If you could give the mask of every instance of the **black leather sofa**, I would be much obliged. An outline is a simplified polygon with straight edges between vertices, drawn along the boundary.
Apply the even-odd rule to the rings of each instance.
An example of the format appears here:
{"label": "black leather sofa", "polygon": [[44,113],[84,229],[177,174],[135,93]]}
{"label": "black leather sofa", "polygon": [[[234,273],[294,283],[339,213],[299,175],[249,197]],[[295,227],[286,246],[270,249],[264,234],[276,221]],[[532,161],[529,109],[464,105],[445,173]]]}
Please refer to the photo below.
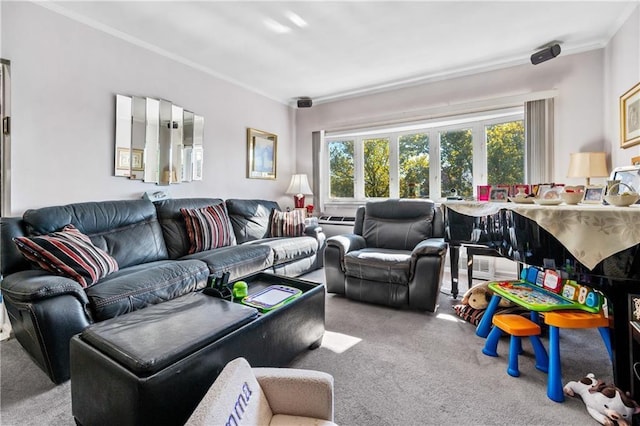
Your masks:
{"label": "black leather sofa", "polygon": [[[205,288],[210,276],[230,272],[230,281],[259,271],[274,272],[290,276],[297,276],[321,266],[325,238],[320,227],[312,226],[306,228],[304,236],[269,238],[269,217],[273,209],[279,209],[278,203],[262,200],[224,200],[212,198],[168,199],[155,204],[145,200],[126,200],[82,203],[28,210],[21,218],[2,218],[0,222],[1,267],[2,279],[0,287],[16,338],[37,364],[57,384],[69,379],[69,340],[92,324],[182,296]],[[18,252],[12,239],[19,236],[43,235],[59,230],[70,223],[90,238],[92,243],[115,258],[120,269],[85,289],[72,279],[52,274],[33,266]],[[198,208],[226,203],[236,239],[236,244],[188,255],[188,238],[180,208]]]}
{"label": "black leather sofa", "polygon": [[444,270],[446,253],[448,246],[444,239],[443,211],[430,200],[422,199],[390,199],[383,201],[368,202],[357,210],[353,233],[334,236],[327,239],[324,264],[327,292],[342,294],[351,299],[395,307],[407,307],[419,310],[435,312]]}

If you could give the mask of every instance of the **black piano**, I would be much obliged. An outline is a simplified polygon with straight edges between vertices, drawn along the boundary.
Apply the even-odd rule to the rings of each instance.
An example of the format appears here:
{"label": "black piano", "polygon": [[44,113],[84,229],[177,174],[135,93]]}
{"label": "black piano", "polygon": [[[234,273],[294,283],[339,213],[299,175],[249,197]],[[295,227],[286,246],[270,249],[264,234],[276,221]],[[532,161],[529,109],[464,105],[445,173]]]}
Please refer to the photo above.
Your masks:
{"label": "black piano", "polygon": [[632,314],[634,302],[640,306],[640,245],[623,250],[603,260],[594,268],[590,270],[584,266],[552,235],[532,220],[507,208],[500,209],[497,213],[480,216],[472,216],[460,213],[443,205],[445,215],[446,239],[450,246],[452,285],[452,294],[455,298],[458,293],[458,256],[460,247],[464,245],[484,246],[493,249],[502,256],[523,264],[541,267],[552,265],[568,274],[570,278],[601,291],[607,298],[612,327],[613,371],[615,384],[622,389],[631,392],[636,398],[640,396],[640,382],[634,375],[633,363],[640,362],[640,346],[634,339],[640,340],[640,324]]}

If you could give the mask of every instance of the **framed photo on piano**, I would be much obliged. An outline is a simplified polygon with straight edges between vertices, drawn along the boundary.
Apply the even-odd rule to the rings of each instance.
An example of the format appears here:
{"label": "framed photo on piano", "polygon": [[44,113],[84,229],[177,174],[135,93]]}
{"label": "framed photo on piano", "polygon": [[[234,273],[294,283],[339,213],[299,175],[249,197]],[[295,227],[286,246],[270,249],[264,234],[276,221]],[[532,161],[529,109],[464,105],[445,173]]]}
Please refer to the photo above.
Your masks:
{"label": "framed photo on piano", "polygon": [[586,186],[584,192],[582,203],[601,204],[604,196],[605,188],[604,186]]}
{"label": "framed photo on piano", "polygon": [[489,200],[493,202],[507,202],[508,198],[508,192],[509,192],[508,188],[497,188],[499,187],[493,188],[493,186],[490,190],[490,193]]}

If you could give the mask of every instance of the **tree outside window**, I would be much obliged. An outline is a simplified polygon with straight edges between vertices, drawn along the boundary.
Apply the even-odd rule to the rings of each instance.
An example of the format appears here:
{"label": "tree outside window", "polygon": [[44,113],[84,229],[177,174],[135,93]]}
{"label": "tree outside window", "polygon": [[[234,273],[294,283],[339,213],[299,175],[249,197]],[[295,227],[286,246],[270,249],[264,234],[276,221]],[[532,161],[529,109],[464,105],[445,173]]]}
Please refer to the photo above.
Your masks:
{"label": "tree outside window", "polygon": [[440,133],[441,167],[441,189],[447,194],[454,188],[460,196],[468,197],[473,195],[473,146],[472,133],[471,129],[464,129],[460,130],[446,131]]}
{"label": "tree outside window", "polygon": [[389,184],[390,180],[389,167],[389,139],[385,138],[380,138],[376,139],[368,139],[364,140],[364,169],[365,197],[370,198],[389,197]]}
{"label": "tree outside window", "polygon": [[417,133],[419,134],[403,135],[399,137],[399,193],[401,198],[429,197],[429,137],[427,133]]}
{"label": "tree outside window", "polygon": [[329,152],[330,194],[332,198],[354,198],[354,141],[333,141],[328,144]]}
{"label": "tree outside window", "polygon": [[487,146],[487,173],[489,185],[508,184],[512,185],[525,182],[524,122],[519,120],[488,126],[485,127]]}

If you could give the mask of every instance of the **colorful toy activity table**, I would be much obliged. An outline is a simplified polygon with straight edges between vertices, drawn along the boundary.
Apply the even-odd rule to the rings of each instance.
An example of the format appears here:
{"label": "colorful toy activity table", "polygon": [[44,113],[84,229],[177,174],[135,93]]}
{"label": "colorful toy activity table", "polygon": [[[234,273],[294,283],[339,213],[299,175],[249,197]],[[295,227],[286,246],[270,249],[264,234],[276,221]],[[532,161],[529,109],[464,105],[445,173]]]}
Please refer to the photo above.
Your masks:
{"label": "colorful toy activity table", "polygon": [[599,303],[597,306],[589,306],[566,298],[529,282],[520,280],[521,281],[491,282],[488,286],[493,292],[531,311],[546,312],[555,310],[578,309],[593,313],[598,313],[600,309]]}
{"label": "colorful toy activity table", "polygon": [[494,293],[490,302],[476,330],[476,335],[486,338],[491,330],[492,322],[492,318],[496,311],[501,298],[507,299],[522,307],[532,311],[532,319],[537,318],[538,312],[546,312],[556,310],[564,310],[571,309],[582,310],[593,313],[599,312],[600,308],[599,303],[592,307],[573,301],[529,282],[522,280],[517,281],[492,282],[487,285]]}

